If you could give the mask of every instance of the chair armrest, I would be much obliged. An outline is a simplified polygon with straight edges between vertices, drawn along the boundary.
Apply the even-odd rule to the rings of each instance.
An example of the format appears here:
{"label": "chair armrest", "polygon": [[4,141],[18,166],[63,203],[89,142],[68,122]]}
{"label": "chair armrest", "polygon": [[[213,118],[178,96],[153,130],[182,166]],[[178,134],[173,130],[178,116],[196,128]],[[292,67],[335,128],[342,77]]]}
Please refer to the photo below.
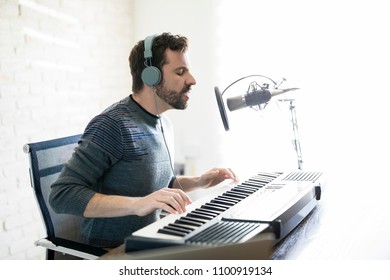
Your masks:
{"label": "chair armrest", "polygon": [[103,255],[107,253],[108,251],[102,248],[92,246],[61,238],[44,238],[46,239],[41,239],[34,242],[35,246],[40,246],[51,250],[79,257],[85,259],[92,259],[90,260],[96,259]]}

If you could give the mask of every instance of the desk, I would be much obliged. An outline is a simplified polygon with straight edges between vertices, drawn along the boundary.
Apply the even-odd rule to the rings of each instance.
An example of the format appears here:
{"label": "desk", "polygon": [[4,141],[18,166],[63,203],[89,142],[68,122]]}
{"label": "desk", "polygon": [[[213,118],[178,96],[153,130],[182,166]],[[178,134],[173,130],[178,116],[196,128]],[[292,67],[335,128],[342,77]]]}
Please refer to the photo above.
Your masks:
{"label": "desk", "polygon": [[[344,177],[333,177],[334,179],[328,180],[326,188],[323,190],[321,199],[315,209],[283,240],[273,247],[270,253],[273,260],[374,260],[384,259],[390,260],[390,212],[389,187],[381,180],[373,180],[373,178],[353,177],[348,175]],[[126,259],[123,245],[109,252],[103,259]]]}
{"label": "desk", "polygon": [[271,258],[275,259],[302,260],[390,260],[390,214],[389,187],[379,174],[372,174],[369,178],[360,173],[354,174],[344,174],[344,176],[335,176],[328,183],[321,200],[311,214],[283,241],[276,248]]}

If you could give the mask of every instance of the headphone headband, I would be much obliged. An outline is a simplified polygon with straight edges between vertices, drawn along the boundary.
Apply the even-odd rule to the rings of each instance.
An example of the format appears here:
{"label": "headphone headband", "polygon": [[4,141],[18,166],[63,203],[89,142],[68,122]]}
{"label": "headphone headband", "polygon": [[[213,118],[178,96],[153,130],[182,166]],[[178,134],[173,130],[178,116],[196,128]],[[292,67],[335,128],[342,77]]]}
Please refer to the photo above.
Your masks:
{"label": "headphone headband", "polygon": [[149,59],[153,57],[152,49],[152,45],[155,37],[156,37],[156,35],[153,35],[146,37],[144,41],[144,57],[145,59]]}
{"label": "headphone headband", "polygon": [[147,37],[146,37],[144,41],[144,51],[145,67],[141,74],[141,78],[144,83],[149,86],[153,87],[159,84],[162,75],[161,74],[160,70],[156,67],[152,65],[152,60],[151,60],[153,56],[152,49],[153,42],[155,38],[158,35],[152,35]]}

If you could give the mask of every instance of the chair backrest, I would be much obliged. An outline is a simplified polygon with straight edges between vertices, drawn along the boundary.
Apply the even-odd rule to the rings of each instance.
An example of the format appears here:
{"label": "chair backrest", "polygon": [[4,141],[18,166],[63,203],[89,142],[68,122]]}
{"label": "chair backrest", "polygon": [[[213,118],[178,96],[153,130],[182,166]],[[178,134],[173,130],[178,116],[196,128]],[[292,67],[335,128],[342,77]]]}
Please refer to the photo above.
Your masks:
{"label": "chair backrest", "polygon": [[58,177],[65,163],[69,160],[81,136],[81,134],[45,141],[26,144],[23,148],[25,152],[29,155],[30,175],[31,183],[40,211],[46,230],[48,238],[58,237],[78,242],[80,242],[79,234],[82,217],[65,214],[56,214],[51,208],[48,202],[48,197],[51,185]]}

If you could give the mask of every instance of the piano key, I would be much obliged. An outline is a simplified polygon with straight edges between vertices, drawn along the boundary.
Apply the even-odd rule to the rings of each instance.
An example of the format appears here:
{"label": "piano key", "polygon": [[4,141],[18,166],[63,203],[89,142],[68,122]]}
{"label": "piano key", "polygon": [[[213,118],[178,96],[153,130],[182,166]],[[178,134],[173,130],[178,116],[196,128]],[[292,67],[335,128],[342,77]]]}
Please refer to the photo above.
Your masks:
{"label": "piano key", "polygon": [[252,223],[246,223],[244,224],[236,227],[229,232],[230,233],[228,237],[222,240],[226,244],[235,242],[234,243],[238,242],[245,236],[259,226]]}
{"label": "piano key", "polygon": [[227,244],[233,242],[238,242],[244,237],[258,227],[260,223],[236,222],[220,222],[208,228],[202,232],[190,238],[186,243],[198,244],[201,245],[206,245],[215,244],[213,245],[222,244]]}
{"label": "piano key", "polygon": [[199,218],[205,220],[210,220],[212,219],[208,216],[202,214],[191,212],[187,214],[188,217],[192,217]]}
{"label": "piano key", "polygon": [[195,210],[199,210],[207,214],[211,215],[215,217],[219,215],[221,213],[218,211],[207,209],[202,208],[198,208]]}
{"label": "piano key", "polygon": [[[219,202],[220,201],[211,201],[201,206],[211,206],[204,209],[206,209],[218,212],[220,213],[225,211],[231,207],[231,205],[227,205]],[[214,209],[211,207],[215,207]],[[200,207],[203,208],[205,207]]]}
{"label": "piano key", "polygon": [[203,205],[202,204],[201,208],[209,209],[223,212],[228,209],[230,208],[228,207],[223,207],[221,204],[220,206],[215,204],[207,203]]}
{"label": "piano key", "polygon": [[189,230],[188,229],[184,229],[178,226],[176,226],[173,224],[169,224],[165,226],[164,225],[163,229],[168,229],[173,231],[182,233],[187,234],[193,231],[193,229]]}
{"label": "piano key", "polygon": [[226,196],[227,196],[239,199],[241,200],[245,198],[247,196],[243,196],[233,192],[229,191],[227,191],[227,192],[223,194]]}
{"label": "piano key", "polygon": [[238,186],[232,189],[233,190],[244,194],[248,194],[249,195],[254,193],[256,191],[246,189]]}
{"label": "piano key", "polygon": [[233,206],[237,203],[233,203],[222,199],[217,199],[219,198],[215,199],[214,199],[210,201],[210,202],[214,204],[215,203],[229,206]]}
{"label": "piano key", "polygon": [[221,197],[227,199],[231,200],[233,202],[237,203],[243,200],[241,199],[239,199],[239,198],[227,195],[226,191],[225,193],[223,193]]}
{"label": "piano key", "polygon": [[267,185],[269,183],[265,183],[261,181],[257,180],[250,180],[247,182],[255,185],[256,185],[260,188],[261,188]]}
{"label": "piano key", "polygon": [[183,226],[177,225],[171,223],[163,227],[165,229],[169,229],[175,231],[184,233],[186,235],[192,232],[193,230],[194,232],[194,228],[190,229],[186,228],[181,227]]}
{"label": "piano key", "polygon": [[192,243],[196,243],[201,244],[205,242],[212,244],[210,237],[217,231],[225,231],[228,227],[229,226],[225,223],[218,223],[206,229],[200,233],[190,238],[188,241]]}
{"label": "piano key", "polygon": [[273,173],[266,173],[262,172],[262,173],[257,174],[254,176],[252,177],[263,177],[267,178],[271,181],[276,178],[280,176],[282,173],[277,172]]}
{"label": "piano key", "polygon": [[246,233],[248,230],[248,228],[252,228],[250,223],[246,222],[233,222],[229,223],[229,230],[228,234],[223,235],[220,239],[224,242],[228,244],[229,240],[237,239],[238,238],[244,234],[246,235]]}
{"label": "piano key", "polygon": [[176,231],[174,230],[163,228],[162,228],[157,231],[158,233],[162,233],[172,235],[181,237],[185,237],[186,235],[185,233]]}
{"label": "piano key", "polygon": [[228,242],[226,241],[232,237],[236,238],[240,231],[244,229],[245,231],[245,222],[221,222],[205,230],[203,234],[198,234],[200,235],[193,239],[200,243],[219,244],[223,244]]}
{"label": "piano key", "polygon": [[190,225],[194,226],[198,226],[198,227],[204,224],[206,222],[203,220],[194,219],[190,217],[181,217],[181,218],[175,221],[175,223]]}
{"label": "piano key", "polygon": [[240,201],[238,200],[223,196],[219,196],[215,198],[215,200],[222,201],[229,203],[232,203],[234,205],[238,203]]}
{"label": "piano key", "polygon": [[210,228],[211,229],[205,234],[205,238],[204,240],[211,243],[212,244],[218,243],[219,240],[230,232],[231,228],[229,225],[229,224],[222,223],[221,226]]}
{"label": "piano key", "polygon": [[271,181],[275,178],[274,177],[273,175],[262,174],[260,173],[258,174],[257,174],[251,177],[252,178],[261,178],[263,180]]}
{"label": "piano key", "polygon": [[215,215],[205,212],[207,211],[202,211],[202,209],[195,209],[197,210],[193,210],[191,213],[203,215],[209,219],[211,219],[215,217]]}
{"label": "piano key", "polygon": [[258,174],[254,176],[249,179],[261,179],[261,180],[269,182],[275,179],[275,177],[271,175],[272,176],[269,176],[265,174]]}
{"label": "piano key", "polygon": [[239,196],[243,199],[244,199],[253,193],[249,193],[238,190],[240,189],[235,189],[235,188],[229,191],[228,192],[228,193],[235,194]]}
{"label": "piano key", "polygon": [[170,226],[180,228],[184,230],[191,231],[192,231],[197,227],[194,227],[183,225],[179,223],[173,222],[175,223],[169,223],[168,226]]}
{"label": "piano key", "polygon": [[247,182],[240,183],[245,186],[254,187],[258,189],[259,189],[261,188],[265,186],[263,185],[259,185],[258,183],[246,181]]}
{"label": "piano key", "polygon": [[253,179],[250,179],[247,181],[255,184],[258,184],[260,186],[264,186],[269,183],[269,182],[258,179],[257,179],[251,178]]}
{"label": "piano key", "polygon": [[259,190],[259,186],[252,186],[248,184],[244,185],[245,181],[244,183],[242,183],[236,186],[237,187],[243,188],[251,191],[255,191]]}
{"label": "piano key", "polygon": [[227,228],[226,226],[226,230],[220,230],[215,232],[215,237],[212,237],[211,240],[215,243],[227,243],[227,240],[233,237],[234,236],[236,236],[238,231],[242,230],[245,225],[244,223],[239,224],[237,223],[231,223],[233,224],[229,224]]}

